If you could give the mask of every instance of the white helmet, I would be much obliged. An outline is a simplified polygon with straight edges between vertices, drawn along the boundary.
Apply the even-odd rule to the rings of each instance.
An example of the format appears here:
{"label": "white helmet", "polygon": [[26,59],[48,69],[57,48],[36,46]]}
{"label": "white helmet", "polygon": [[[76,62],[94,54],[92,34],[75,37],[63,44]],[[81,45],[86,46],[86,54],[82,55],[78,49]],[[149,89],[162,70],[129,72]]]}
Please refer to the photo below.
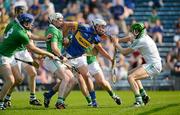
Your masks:
{"label": "white helmet", "polygon": [[102,19],[95,19],[93,22],[94,25],[102,25],[106,26],[107,23]]}
{"label": "white helmet", "polygon": [[63,15],[60,13],[52,13],[54,14],[50,14],[48,17],[49,21],[52,22],[53,20],[62,19],[63,19]]}

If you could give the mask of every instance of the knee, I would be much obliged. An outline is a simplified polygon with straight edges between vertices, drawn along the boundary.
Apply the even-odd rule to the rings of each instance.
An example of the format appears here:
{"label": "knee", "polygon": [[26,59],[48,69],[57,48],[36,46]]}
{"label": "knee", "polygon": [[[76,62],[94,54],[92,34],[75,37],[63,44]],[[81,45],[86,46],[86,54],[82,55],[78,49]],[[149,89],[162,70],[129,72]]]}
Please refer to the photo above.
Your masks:
{"label": "knee", "polygon": [[134,76],[133,75],[129,75],[128,78],[128,82],[130,82],[134,80]]}
{"label": "knee", "polygon": [[71,78],[67,76],[65,76],[64,79],[66,82],[70,82]]}
{"label": "knee", "polygon": [[71,78],[70,80],[70,84],[73,84],[74,85],[78,83],[76,79],[77,78]]}
{"label": "knee", "polygon": [[16,79],[15,80],[14,84],[16,85],[20,85],[23,81],[23,77],[20,77]]}
{"label": "knee", "polygon": [[35,71],[30,72],[28,73],[29,77],[31,77],[35,78],[37,74],[37,72]]}
{"label": "knee", "polygon": [[98,80],[96,81],[98,85],[103,86],[105,84],[104,80]]}

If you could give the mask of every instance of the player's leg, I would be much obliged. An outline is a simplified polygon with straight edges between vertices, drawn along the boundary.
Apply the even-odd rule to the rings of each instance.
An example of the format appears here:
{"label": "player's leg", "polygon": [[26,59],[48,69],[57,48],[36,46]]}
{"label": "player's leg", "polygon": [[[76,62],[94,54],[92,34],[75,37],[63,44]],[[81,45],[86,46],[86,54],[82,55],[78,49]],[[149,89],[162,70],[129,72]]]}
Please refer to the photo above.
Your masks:
{"label": "player's leg", "polygon": [[133,92],[135,96],[136,101],[135,101],[134,105],[136,106],[140,106],[143,105],[143,101],[139,91],[140,90],[138,85],[136,81],[139,80],[144,79],[148,77],[148,73],[146,71],[143,66],[141,66],[134,69],[134,70],[129,73],[128,77],[128,81]]}
{"label": "player's leg", "polygon": [[83,77],[83,79],[84,79],[90,95],[91,96],[92,104],[93,107],[97,107],[96,96],[94,89],[94,85],[92,80],[90,78],[90,74],[88,70],[86,58],[86,56],[82,56],[75,59],[71,60],[70,59],[70,63],[77,68],[79,72]]}
{"label": "player's leg", "polygon": [[[44,105],[46,108],[49,107],[49,104],[52,97],[58,90],[59,86],[60,88],[61,81],[59,82],[57,82],[54,87],[49,90],[49,91],[44,93],[43,96],[44,94]],[[77,81],[73,76],[72,72],[68,69],[66,69],[66,74],[72,78],[71,80],[70,78],[70,80],[67,87],[66,91],[64,95],[64,96],[66,99],[69,94],[71,90],[74,86],[76,83],[77,85]]]}
{"label": "player's leg", "polygon": [[36,77],[37,73],[34,67],[30,65],[23,63],[22,63],[25,70],[28,76],[28,84],[30,91],[30,96],[29,103],[32,105],[41,106],[42,105],[38,99],[37,99],[35,94],[36,86]]}
{"label": "player's leg", "polygon": [[121,101],[118,95],[116,95],[114,91],[112,89],[108,81],[106,79],[105,81],[104,75],[101,69],[98,69],[100,70],[96,72],[94,71],[95,72],[94,75],[92,72],[91,76],[93,74],[93,76],[95,79],[98,85],[100,85],[103,89],[107,91],[108,93],[119,106],[121,103]]}
{"label": "player's leg", "polygon": [[89,107],[90,106],[92,105],[91,97],[88,90],[85,82],[82,76],[83,75],[78,74],[78,83],[82,93],[85,97]]}
{"label": "player's leg", "polygon": [[65,99],[66,99],[68,95],[69,95],[71,91],[78,82],[77,79],[76,79],[71,71],[72,70],[66,69],[66,74],[69,76],[70,80],[66,89],[65,95]]}
{"label": "player's leg", "polygon": [[48,92],[43,93],[44,99],[44,107],[48,108],[50,103],[51,98],[53,97],[58,90],[59,87],[61,83],[61,81],[60,81],[56,83],[54,87],[53,85],[53,89],[52,87]]}
{"label": "player's leg", "polygon": [[4,79],[4,83],[1,89],[0,94],[0,108],[1,110],[5,109],[4,104],[4,98],[7,94],[9,90],[13,85],[15,81],[14,78],[11,68],[10,64],[5,64],[1,63],[0,66],[1,64],[0,69],[0,74],[3,79]]}
{"label": "player's leg", "polygon": [[83,66],[78,67],[79,72],[80,72],[84,79],[87,87],[92,100],[92,105],[93,107],[97,107],[98,106],[96,100],[96,94],[95,93],[93,81],[90,79],[90,72],[89,74],[88,69],[86,65],[81,65]]}
{"label": "player's leg", "polygon": [[4,103],[5,107],[10,107],[11,105],[11,95],[16,85],[17,86],[21,84],[23,80],[23,76],[21,75],[17,62],[15,65],[11,66],[12,71],[15,81],[14,85],[10,88],[5,98]]}
{"label": "player's leg", "polygon": [[47,57],[46,57],[44,61],[44,67],[57,77],[57,78],[61,80],[60,87],[59,85],[58,92],[58,99],[56,103],[56,108],[60,109],[64,109],[65,108],[64,104],[65,106],[64,102],[64,98],[66,90],[66,88],[71,78],[69,78],[69,77],[66,73],[65,71],[66,69],[64,65],[59,61],[56,61],[51,59]]}
{"label": "player's leg", "polygon": [[150,98],[147,94],[144,88],[143,87],[143,86],[140,80],[136,80],[136,82],[138,85],[140,90],[139,90],[142,97],[142,99],[145,105],[150,101]]}
{"label": "player's leg", "polygon": [[66,73],[65,71],[66,71],[65,67],[62,67],[58,69],[57,70],[55,73],[56,76],[60,79],[61,79],[61,83],[58,90],[58,99],[56,103],[56,108],[59,109],[65,109],[65,103],[64,105],[65,98],[66,90],[71,79]]}

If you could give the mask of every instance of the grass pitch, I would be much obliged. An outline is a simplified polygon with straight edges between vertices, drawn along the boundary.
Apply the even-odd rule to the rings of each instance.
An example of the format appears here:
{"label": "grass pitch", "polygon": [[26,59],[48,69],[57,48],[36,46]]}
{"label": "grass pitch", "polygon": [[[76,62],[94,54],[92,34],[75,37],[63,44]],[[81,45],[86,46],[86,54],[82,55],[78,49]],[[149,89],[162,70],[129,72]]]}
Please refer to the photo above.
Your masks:
{"label": "grass pitch", "polygon": [[[3,111],[1,109],[0,114],[1,115],[146,115],[150,114],[159,115],[179,115],[180,113],[180,91],[149,91],[147,92],[151,98],[151,101],[145,106],[140,108],[136,108],[132,107],[132,105],[134,101],[134,97],[132,92],[130,91],[116,91],[116,92],[121,98],[124,104],[120,105],[116,105],[116,104],[110,97],[107,92],[103,91],[96,91],[97,99],[99,106],[100,107],[96,108],[88,107],[85,99],[80,91],[72,91],[66,101],[66,104],[68,104],[67,109],[63,110],[57,110],[54,105],[56,101],[57,97],[57,95],[54,96],[50,104],[50,107],[46,109],[42,105],[41,107],[37,107],[29,105],[29,92],[14,92],[12,96],[12,107],[7,109]],[[43,95],[42,97],[43,92],[39,92],[38,91],[37,96],[41,101],[43,104]]]}

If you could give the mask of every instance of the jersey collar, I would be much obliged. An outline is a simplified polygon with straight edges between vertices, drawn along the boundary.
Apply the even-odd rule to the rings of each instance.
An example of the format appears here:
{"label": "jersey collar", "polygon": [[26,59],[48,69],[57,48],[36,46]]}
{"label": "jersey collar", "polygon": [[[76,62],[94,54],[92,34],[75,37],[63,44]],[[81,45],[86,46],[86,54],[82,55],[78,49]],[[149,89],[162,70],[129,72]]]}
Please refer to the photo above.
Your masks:
{"label": "jersey collar", "polygon": [[59,30],[57,27],[52,24],[49,25],[49,26],[54,28],[58,30]]}

